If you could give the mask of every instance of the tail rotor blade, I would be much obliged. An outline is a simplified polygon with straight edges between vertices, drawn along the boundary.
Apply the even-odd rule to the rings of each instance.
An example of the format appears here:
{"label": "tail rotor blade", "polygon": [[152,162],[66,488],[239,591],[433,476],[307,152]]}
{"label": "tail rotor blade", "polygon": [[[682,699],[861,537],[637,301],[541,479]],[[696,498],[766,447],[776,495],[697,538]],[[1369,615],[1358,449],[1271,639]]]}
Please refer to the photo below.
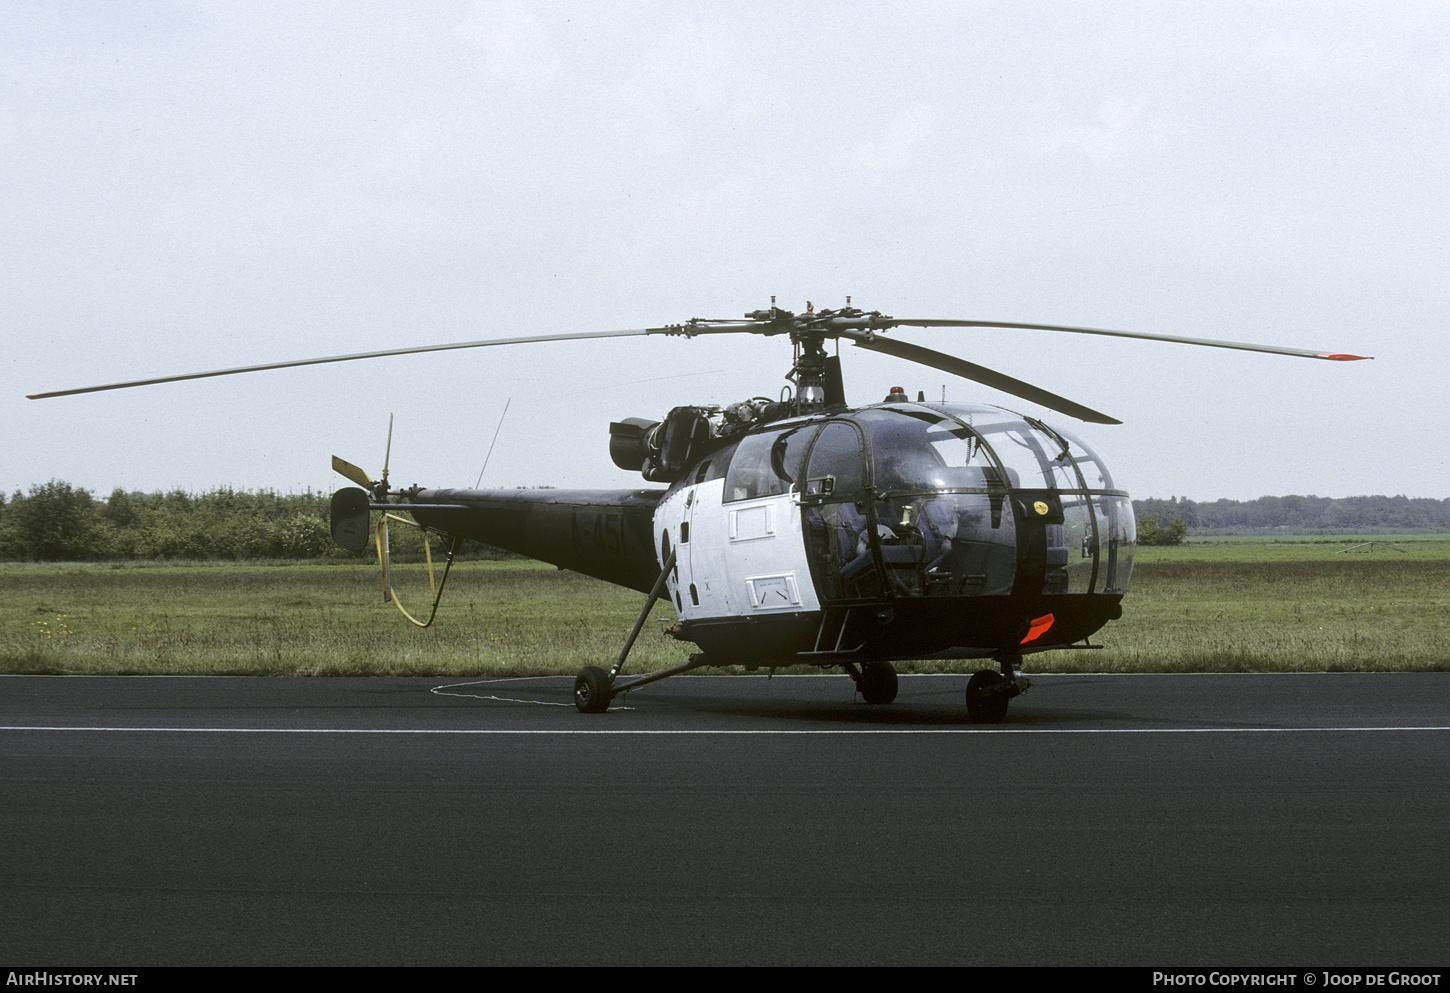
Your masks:
{"label": "tail rotor blade", "polygon": [[385,457],[382,475],[382,481],[386,483],[388,476],[388,469],[390,460],[391,440],[393,429],[393,421],[394,415],[390,413],[389,425],[387,443],[385,451]]}
{"label": "tail rotor blade", "polygon": [[332,469],[365,489],[371,490],[375,484],[366,472],[357,466],[343,460],[336,456],[332,456]]}

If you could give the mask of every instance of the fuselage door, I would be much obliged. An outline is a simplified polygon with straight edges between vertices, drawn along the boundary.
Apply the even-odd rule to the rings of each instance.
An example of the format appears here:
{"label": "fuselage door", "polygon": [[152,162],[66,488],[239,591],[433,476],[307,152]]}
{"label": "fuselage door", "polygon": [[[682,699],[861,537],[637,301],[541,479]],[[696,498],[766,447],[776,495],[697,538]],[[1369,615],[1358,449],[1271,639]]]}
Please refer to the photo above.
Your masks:
{"label": "fuselage door", "polygon": [[873,557],[866,496],[866,456],[862,432],[853,422],[833,419],[822,428],[811,447],[801,496],[805,536],[818,591],[824,601],[863,595],[880,584]]}
{"label": "fuselage door", "polygon": [[807,441],[814,432],[813,424],[800,427],[748,435],[739,442],[725,474],[720,518],[724,525],[724,574],[728,581],[731,613],[760,615],[775,612],[818,609],[819,603],[812,582],[802,532],[798,479]]}

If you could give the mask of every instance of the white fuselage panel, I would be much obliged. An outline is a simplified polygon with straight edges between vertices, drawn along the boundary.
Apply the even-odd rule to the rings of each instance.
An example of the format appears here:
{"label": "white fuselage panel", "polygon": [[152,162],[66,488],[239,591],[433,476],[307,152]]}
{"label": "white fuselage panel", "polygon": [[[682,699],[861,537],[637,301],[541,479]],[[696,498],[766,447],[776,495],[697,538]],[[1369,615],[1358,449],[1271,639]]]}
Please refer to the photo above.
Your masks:
{"label": "white fuselage panel", "polygon": [[724,504],[724,480],[716,479],[677,490],[662,501],[655,517],[656,546],[663,559],[665,534],[676,552],[676,565],[668,586],[682,620],[820,609],[811,577],[802,529],[800,508],[789,493]]}

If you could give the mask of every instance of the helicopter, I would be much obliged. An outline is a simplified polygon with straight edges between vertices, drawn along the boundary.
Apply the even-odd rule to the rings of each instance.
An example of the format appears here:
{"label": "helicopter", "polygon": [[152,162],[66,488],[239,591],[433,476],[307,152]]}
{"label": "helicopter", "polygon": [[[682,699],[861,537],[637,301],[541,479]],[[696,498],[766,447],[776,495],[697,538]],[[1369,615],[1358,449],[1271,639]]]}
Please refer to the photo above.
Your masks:
{"label": "helicopter", "polygon": [[[1024,657],[1054,650],[1095,649],[1089,638],[1121,614],[1138,540],[1131,502],[1098,454],[1074,434],[1035,417],[984,404],[912,399],[898,386],[874,403],[849,405],[843,385],[839,342],[955,374],[1088,423],[1119,424],[1112,416],[964,359],[887,336],[895,328],[1005,328],[1141,339],[1340,361],[1371,356],[1086,327],[981,320],[903,319],[853,307],[793,312],[772,304],[735,319],[699,319],[657,327],[488,339],[273,363],[29,395],[36,399],[323,363],[478,347],[623,336],[741,334],[789,338],[794,358],[779,398],[756,396],[729,405],[677,406],[657,420],[633,417],[610,423],[608,447],[613,464],[658,486],[597,491],[392,488],[387,479],[391,432],[381,480],[334,455],[333,468],[357,485],[336,491],[331,500],[331,531],[338,546],[358,552],[375,540],[385,593],[414,625],[432,625],[460,542],[470,538],[648,595],[632,630],[611,666],[587,665],[574,680],[573,701],[582,713],[604,713],[619,693],[706,666],[743,666],[748,672],[800,664],[847,672],[867,705],[891,704],[898,692],[897,661],[939,658],[991,661],[967,679],[964,704],[972,722],[997,724],[1032,681],[1022,672]],[[392,586],[390,528],[400,524],[423,531],[432,604],[427,618],[416,617],[398,602]],[[658,600],[669,599],[679,620],[664,633],[696,649],[679,665],[621,679],[627,657]],[[441,577],[435,574],[429,535],[447,548]]]}

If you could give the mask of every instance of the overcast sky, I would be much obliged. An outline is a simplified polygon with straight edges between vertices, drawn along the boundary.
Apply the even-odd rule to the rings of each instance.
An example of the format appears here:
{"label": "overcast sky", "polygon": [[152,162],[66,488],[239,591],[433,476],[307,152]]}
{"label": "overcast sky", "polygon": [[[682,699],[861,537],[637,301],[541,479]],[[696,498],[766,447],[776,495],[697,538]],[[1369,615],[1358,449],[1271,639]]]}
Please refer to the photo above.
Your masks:
{"label": "overcast sky", "polygon": [[[644,486],[608,459],[609,421],[780,392],[791,350],[778,338],[641,339],[541,344],[357,362],[40,401],[29,392],[286,359],[492,337],[631,328],[782,307],[855,305],[900,317],[977,318],[1083,325],[1371,354],[1374,362],[1338,363],[1028,331],[896,331],[1122,418],[1110,428],[1047,415],[1095,445],[1133,496],[1249,499],[1266,494],[1450,496],[1446,278],[1450,267],[1450,6],[1438,3],[488,3],[3,2],[0,6],[0,286],[6,341],[0,364],[0,485],[7,493],[55,478],[94,490],[336,489],[332,453],[379,472],[390,412],[394,412],[393,482],[472,487],[504,407],[513,400],[482,485]],[[1033,405],[901,360],[844,347],[848,394],[869,403],[893,385],[1043,414]]]}

